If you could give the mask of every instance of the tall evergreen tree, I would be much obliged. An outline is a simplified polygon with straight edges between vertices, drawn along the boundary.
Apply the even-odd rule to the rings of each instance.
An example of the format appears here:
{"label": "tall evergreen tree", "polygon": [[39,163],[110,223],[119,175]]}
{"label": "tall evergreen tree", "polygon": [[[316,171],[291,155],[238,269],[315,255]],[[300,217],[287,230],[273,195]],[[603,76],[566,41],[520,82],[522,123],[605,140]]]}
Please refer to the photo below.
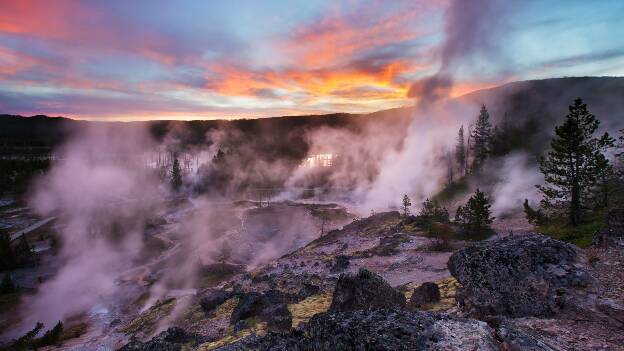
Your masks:
{"label": "tall evergreen tree", "polygon": [[407,196],[409,195],[405,194],[402,200],[403,215],[406,217],[410,214],[410,207],[412,206],[411,199]]}
{"label": "tall evergreen tree", "polygon": [[466,175],[466,162],[467,158],[466,151],[464,131],[464,126],[462,125],[458,131],[457,142],[455,150],[456,161],[459,167],[460,175]]}
{"label": "tall evergreen tree", "polygon": [[449,151],[446,156],[447,166],[447,179],[448,185],[452,184],[454,180],[455,171],[455,167],[453,159],[453,156],[451,151]]}
{"label": "tall evergreen tree", "polygon": [[181,188],[182,184],[182,177],[180,165],[177,155],[178,154],[174,154],[174,156],[171,173],[171,185],[174,190],[177,191]]}
{"label": "tall evergreen tree", "polygon": [[471,133],[472,144],[471,145],[471,150],[473,158],[473,162],[472,167],[474,170],[478,170],[489,156],[491,149],[491,145],[492,127],[490,121],[489,113],[485,105],[482,105],[480,112],[475,125]]}
{"label": "tall evergreen tree", "polygon": [[571,106],[563,124],[555,128],[555,136],[551,141],[551,148],[546,157],[540,158],[540,169],[544,176],[546,184],[537,186],[543,195],[542,206],[550,211],[562,211],[566,213],[570,224],[574,226],[579,225],[582,214],[595,190],[595,186],[600,176],[607,173],[610,165],[604,154],[606,149],[613,146],[614,141],[606,132],[597,139],[593,136],[599,126],[599,120],[592,114],[588,110],[582,99],[577,98]]}

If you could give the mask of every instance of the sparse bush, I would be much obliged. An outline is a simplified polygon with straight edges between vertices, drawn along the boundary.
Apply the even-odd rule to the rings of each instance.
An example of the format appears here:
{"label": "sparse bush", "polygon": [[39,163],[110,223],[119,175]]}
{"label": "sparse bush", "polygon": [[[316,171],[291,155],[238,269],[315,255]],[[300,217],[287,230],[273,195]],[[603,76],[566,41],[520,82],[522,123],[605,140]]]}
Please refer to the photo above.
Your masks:
{"label": "sparse bush", "polygon": [[529,204],[528,199],[525,199],[524,203],[523,204],[523,208],[527,219],[529,223],[535,226],[539,225],[543,225],[547,223],[547,218],[546,216],[541,209],[538,208],[537,210],[533,209]]}

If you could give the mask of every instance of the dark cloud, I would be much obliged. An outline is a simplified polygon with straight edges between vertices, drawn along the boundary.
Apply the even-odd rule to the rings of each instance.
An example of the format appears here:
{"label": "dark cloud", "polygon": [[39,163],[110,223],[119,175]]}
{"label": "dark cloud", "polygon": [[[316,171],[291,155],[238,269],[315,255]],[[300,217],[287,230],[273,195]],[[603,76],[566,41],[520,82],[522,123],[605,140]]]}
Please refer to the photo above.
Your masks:
{"label": "dark cloud", "polygon": [[439,99],[447,96],[453,85],[453,76],[462,65],[466,65],[475,59],[486,59],[490,65],[500,64],[503,53],[499,50],[498,41],[504,32],[506,16],[512,3],[502,0],[453,0],[446,12],[445,37],[440,53],[440,67],[438,73],[432,77],[428,77],[413,83],[408,92],[408,97],[416,97],[420,99],[420,103],[432,103]]}

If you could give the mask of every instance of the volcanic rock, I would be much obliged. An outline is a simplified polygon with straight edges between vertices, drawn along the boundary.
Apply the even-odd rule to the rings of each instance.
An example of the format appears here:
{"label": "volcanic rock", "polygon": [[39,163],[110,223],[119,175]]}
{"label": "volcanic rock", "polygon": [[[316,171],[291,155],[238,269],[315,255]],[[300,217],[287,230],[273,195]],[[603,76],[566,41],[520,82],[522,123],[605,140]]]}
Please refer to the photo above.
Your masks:
{"label": "volcanic rock", "polygon": [[336,257],[335,262],[331,268],[331,273],[340,272],[345,270],[349,267],[350,263],[348,256],[340,255]]}
{"label": "volcanic rock", "polygon": [[335,288],[333,295],[332,303],[330,307],[330,311],[349,311],[373,308],[383,308],[404,307],[405,303],[405,296],[401,293],[393,288],[378,275],[365,269],[360,269],[357,275],[345,274],[340,275]]}
{"label": "volcanic rock", "polygon": [[186,333],[182,328],[172,327],[161,333],[147,342],[142,342],[135,340],[119,349],[118,351],[153,351],[157,350],[162,351],[178,351],[182,350],[182,346],[189,343],[197,343],[198,341],[196,336]]}
{"label": "volcanic rock", "polygon": [[328,350],[497,350],[492,330],[483,322],[466,319],[453,318],[439,314],[426,312],[413,312],[391,309],[373,309],[347,312],[323,313],[312,318],[305,331],[296,330],[282,335],[270,333],[263,337],[250,339],[223,347],[217,350],[313,350],[317,351]]}
{"label": "volcanic rock", "polygon": [[420,307],[428,303],[432,303],[440,301],[440,291],[436,283],[426,282],[414,289],[413,293],[408,304],[412,307]]}
{"label": "volcanic rock", "polygon": [[292,317],[286,305],[296,301],[298,296],[284,293],[276,290],[270,290],[265,293],[250,292],[250,293],[239,294],[239,302],[232,312],[230,318],[230,324],[235,326],[237,322],[246,319],[256,317],[266,322],[269,330],[282,332],[290,329],[292,321]]}
{"label": "volcanic rock", "polygon": [[234,293],[229,291],[221,290],[213,290],[209,292],[204,296],[200,300],[200,305],[203,311],[207,313],[211,312],[217,307],[232,297],[233,297]]}
{"label": "volcanic rock", "polygon": [[576,295],[576,291],[590,286],[594,282],[582,266],[576,249],[573,245],[562,242],[540,234],[529,234],[520,236],[511,236],[482,242],[463,249],[453,254],[448,261],[449,271],[462,285],[457,294],[458,303],[469,313],[479,316],[494,315],[505,315],[514,317],[529,316],[549,316],[561,310],[568,300]]}

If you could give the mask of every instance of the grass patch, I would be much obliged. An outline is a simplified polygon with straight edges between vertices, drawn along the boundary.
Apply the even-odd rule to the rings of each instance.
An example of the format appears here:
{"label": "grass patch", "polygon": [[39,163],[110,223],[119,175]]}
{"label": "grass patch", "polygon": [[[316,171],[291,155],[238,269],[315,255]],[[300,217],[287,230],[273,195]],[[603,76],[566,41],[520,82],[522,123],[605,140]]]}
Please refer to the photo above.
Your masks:
{"label": "grass patch", "polygon": [[330,307],[332,300],[332,293],[328,292],[328,293],[310,296],[296,304],[289,304],[288,309],[292,316],[292,327],[295,328],[302,322],[307,322],[315,315],[319,313],[326,312]]}
{"label": "grass patch", "polygon": [[559,240],[571,243],[580,247],[585,248],[590,247],[595,232],[605,227],[606,227],[606,220],[607,209],[603,210],[597,211],[588,216],[583,223],[575,227],[568,225],[564,220],[553,220],[547,224],[536,227],[537,231]]}
{"label": "grass patch", "polygon": [[175,306],[176,302],[175,298],[170,298],[161,302],[157,300],[156,304],[136,318],[125,327],[121,329],[122,332],[128,334],[133,334],[144,330],[147,334],[151,334],[158,320],[165,316],[169,315]]}

